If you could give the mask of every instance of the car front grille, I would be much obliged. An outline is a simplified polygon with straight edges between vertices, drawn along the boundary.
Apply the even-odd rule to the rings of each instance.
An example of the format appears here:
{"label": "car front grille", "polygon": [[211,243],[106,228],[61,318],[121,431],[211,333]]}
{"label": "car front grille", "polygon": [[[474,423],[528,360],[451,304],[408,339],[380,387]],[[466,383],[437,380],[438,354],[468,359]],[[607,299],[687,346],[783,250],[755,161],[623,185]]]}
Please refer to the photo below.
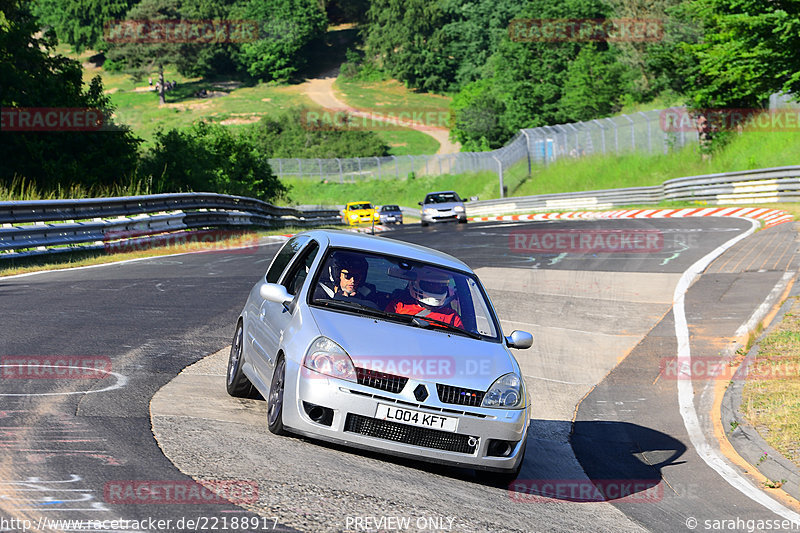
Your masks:
{"label": "car front grille", "polygon": [[437,384],[437,391],[440,401],[443,403],[462,405],[475,407],[479,407],[482,403],[485,392],[481,391],[446,385],[441,384]]}
{"label": "car front grille", "polygon": [[379,389],[387,392],[398,393],[404,388],[408,380],[408,378],[366,369],[356,367],[357,382],[362,385]]}
{"label": "car front grille", "polygon": [[381,439],[417,446],[467,454],[474,454],[479,444],[479,438],[465,435],[424,428],[371,418],[354,414],[347,414],[344,431]]}

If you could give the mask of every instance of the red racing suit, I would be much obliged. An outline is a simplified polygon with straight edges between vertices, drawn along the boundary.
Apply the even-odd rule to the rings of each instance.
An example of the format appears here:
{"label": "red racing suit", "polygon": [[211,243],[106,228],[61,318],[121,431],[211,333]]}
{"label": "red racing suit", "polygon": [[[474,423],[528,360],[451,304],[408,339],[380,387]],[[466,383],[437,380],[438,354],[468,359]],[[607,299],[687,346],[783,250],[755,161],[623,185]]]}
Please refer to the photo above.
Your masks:
{"label": "red racing suit", "polygon": [[411,315],[417,315],[424,319],[429,318],[433,320],[438,320],[462,329],[464,328],[461,318],[455,310],[450,307],[443,307],[432,309],[423,306],[409,296],[409,297],[395,299],[389,302],[385,310],[388,312]]}

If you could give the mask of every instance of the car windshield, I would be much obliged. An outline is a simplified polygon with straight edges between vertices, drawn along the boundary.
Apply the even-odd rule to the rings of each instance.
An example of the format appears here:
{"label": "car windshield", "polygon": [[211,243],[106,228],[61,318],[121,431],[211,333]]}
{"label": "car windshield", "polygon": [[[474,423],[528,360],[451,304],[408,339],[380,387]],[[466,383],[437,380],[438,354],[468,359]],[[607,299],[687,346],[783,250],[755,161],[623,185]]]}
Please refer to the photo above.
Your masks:
{"label": "car windshield", "polygon": [[350,210],[371,209],[372,209],[372,205],[369,203],[354,203],[356,204],[351,204],[349,207]]}
{"label": "car windshield", "polygon": [[323,307],[335,312],[343,312],[381,318],[408,325],[479,338],[499,339],[499,328],[484,292],[474,275],[393,256],[347,249],[334,248],[327,253],[313,281],[308,300],[309,305]]}
{"label": "car windshield", "polygon": [[424,203],[429,204],[442,203],[461,202],[460,198],[454,193],[439,193],[437,194],[432,194],[427,196]]}
{"label": "car windshield", "polygon": [[398,206],[394,205],[386,205],[381,208],[381,211],[384,212],[398,211],[400,210]]}

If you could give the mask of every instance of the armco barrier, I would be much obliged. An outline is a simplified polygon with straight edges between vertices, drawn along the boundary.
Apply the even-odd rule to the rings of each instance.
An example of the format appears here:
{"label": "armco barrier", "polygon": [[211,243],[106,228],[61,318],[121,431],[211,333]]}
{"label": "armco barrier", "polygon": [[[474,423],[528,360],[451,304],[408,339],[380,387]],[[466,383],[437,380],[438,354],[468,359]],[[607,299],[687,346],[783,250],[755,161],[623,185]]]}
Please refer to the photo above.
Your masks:
{"label": "armco barrier", "polygon": [[137,239],[172,232],[206,228],[222,228],[255,226],[276,228],[289,226],[304,227],[326,224],[340,224],[341,220],[338,210],[318,207],[300,208],[278,207],[256,199],[209,193],[184,193],[126,197],[12,202],[0,202],[0,258],[68,251],[104,248],[112,238],[116,242],[125,241],[125,234]]}
{"label": "armco barrier", "polygon": [[659,186],[604,190],[507,198],[496,200],[470,202],[466,204],[469,217],[480,217],[490,215],[504,215],[542,211],[592,209],[600,210],[633,205],[654,205],[666,201],[698,202],[706,205],[788,202],[800,201],[800,166],[782,167],[687,177],[668,180]]}

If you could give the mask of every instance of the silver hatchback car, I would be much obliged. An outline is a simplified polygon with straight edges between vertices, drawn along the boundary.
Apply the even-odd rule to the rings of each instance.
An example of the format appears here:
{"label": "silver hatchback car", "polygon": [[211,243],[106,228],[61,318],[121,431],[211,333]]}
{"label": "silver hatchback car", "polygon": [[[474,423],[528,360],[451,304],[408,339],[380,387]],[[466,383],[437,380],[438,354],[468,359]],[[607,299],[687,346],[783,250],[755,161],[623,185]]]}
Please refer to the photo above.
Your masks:
{"label": "silver hatchback car", "polygon": [[227,371],[227,390],[232,396],[247,397],[258,393],[267,400],[267,426],[275,434],[289,432],[346,445],[397,455],[516,476],[522,464],[530,418],[530,400],[519,366],[508,348],[530,348],[533,336],[519,330],[504,338],[491,302],[476,275],[461,261],[432,249],[383,238],[340,231],[315,231],[300,234],[288,240],[271,262],[265,276],[254,285],[236,326]]}
{"label": "silver hatchback car", "polygon": [[465,206],[463,201],[456,192],[452,191],[429,192],[423,201],[418,203],[421,206],[420,215],[421,226],[426,226],[431,223],[453,221],[457,221],[460,223],[467,223],[467,216]]}

